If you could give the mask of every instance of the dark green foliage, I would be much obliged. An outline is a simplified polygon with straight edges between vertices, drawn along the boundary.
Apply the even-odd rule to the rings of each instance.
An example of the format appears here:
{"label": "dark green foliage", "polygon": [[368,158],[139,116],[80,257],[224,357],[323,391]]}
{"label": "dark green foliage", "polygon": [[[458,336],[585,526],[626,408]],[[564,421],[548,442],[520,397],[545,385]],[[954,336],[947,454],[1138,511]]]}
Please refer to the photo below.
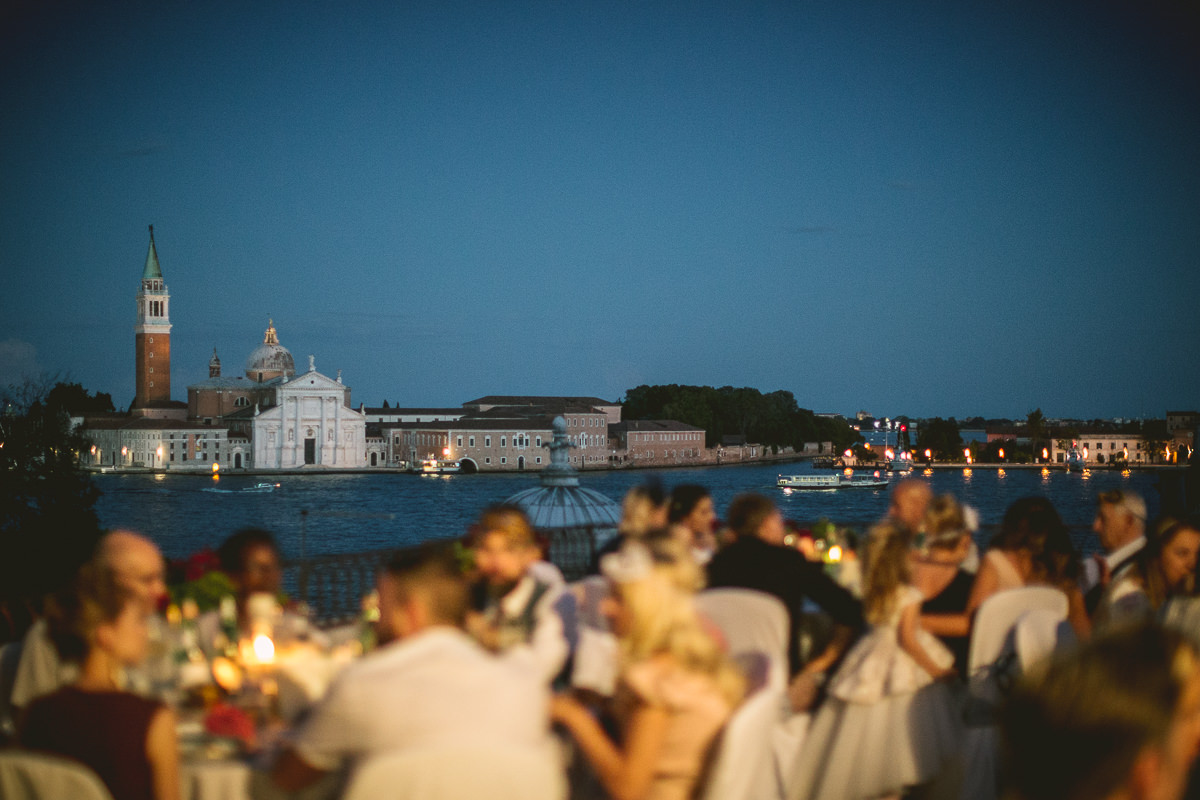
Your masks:
{"label": "dark green foliage", "polygon": [[[78,453],[87,443],[71,431],[65,411],[47,405],[52,393],[29,382],[20,387],[10,386],[0,392],[0,610],[11,616],[13,610],[38,601],[42,595],[60,586],[90,554],[101,532],[93,506],[98,494],[89,477],[78,467]],[[6,635],[6,618],[0,621],[0,641]]]}
{"label": "dark green foliage", "polygon": [[45,397],[44,404],[47,408],[59,411],[64,411],[70,415],[79,415],[95,413],[112,412],[114,408],[111,396],[107,393],[98,392],[93,395],[89,394],[79,383],[66,383],[58,382],[54,386]]}
{"label": "dark green foliage", "polygon": [[946,419],[936,417],[931,420],[924,421],[919,427],[918,440],[916,449],[922,458],[926,449],[931,450],[934,460],[956,460],[963,457],[963,446],[958,424],[954,418]]}
{"label": "dark green foliage", "polygon": [[779,391],[766,394],[751,388],[670,385],[644,385],[628,390],[623,401],[622,419],[670,419],[705,429],[707,447],[714,447],[724,436],[735,435],[745,436],[747,441],[778,449],[788,447],[800,450],[806,442],[833,442],[834,452],[840,452],[861,437],[842,419],[818,418],[812,411],[800,408],[791,392]]}

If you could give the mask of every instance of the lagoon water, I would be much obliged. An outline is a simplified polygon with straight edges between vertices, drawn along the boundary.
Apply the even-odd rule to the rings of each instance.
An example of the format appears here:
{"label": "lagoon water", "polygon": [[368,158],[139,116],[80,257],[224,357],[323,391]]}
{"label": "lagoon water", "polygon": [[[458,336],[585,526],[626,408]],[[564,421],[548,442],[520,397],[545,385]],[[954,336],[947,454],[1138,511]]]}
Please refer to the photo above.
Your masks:
{"label": "lagoon water", "polygon": [[[286,557],[372,550],[461,535],[481,509],[538,483],[536,473],[440,476],[371,473],[342,475],[290,475],[273,478],[282,485],[272,493],[240,492],[264,478],[227,475],[216,481],[204,475],[96,475],[94,480],[103,493],[96,506],[102,525],[142,531],[157,542],[169,558],[180,558],[205,547],[213,547],[239,527],[255,525],[275,532]],[[758,490],[776,500],[788,518],[807,523],[824,517],[861,527],[880,517],[887,509],[888,492],[856,489],[831,492],[786,492],[775,487],[776,475],[814,472],[808,463],[795,463],[647,471],[588,472],[580,476],[581,484],[619,501],[628,488],[648,480],[659,480],[667,489],[681,483],[697,483],[710,488],[721,516],[736,493]],[[1081,474],[1032,470],[953,470],[924,473],[936,493],[949,492],[979,509],[984,525],[998,524],[1006,507],[1019,497],[1035,494],[1050,497],[1069,526],[1086,529],[1093,519],[1095,494],[1110,488],[1134,489],[1146,497],[1152,519],[1159,512],[1159,475],[1147,472],[1094,471]],[[1095,549],[1086,533],[1081,548]]]}

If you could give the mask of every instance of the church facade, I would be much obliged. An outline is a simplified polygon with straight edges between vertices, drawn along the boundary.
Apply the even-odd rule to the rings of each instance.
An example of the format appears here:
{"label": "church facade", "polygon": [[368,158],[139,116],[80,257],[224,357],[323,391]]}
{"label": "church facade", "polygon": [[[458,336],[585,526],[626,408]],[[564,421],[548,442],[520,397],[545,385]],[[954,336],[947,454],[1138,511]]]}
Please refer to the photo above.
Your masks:
{"label": "church facade", "polygon": [[350,389],[341,382],[340,372],[335,380],[316,371],[314,356],[309,357],[309,371],[297,376],[292,355],[280,342],[273,321],[269,322],[262,344],[247,357],[244,376],[223,377],[216,351],[210,361],[208,380],[188,386],[189,419],[227,428],[231,442],[243,443],[244,452],[236,454],[235,467],[262,469],[288,469],[308,467],[327,469],[361,468],[367,464],[365,415],[350,407]]}

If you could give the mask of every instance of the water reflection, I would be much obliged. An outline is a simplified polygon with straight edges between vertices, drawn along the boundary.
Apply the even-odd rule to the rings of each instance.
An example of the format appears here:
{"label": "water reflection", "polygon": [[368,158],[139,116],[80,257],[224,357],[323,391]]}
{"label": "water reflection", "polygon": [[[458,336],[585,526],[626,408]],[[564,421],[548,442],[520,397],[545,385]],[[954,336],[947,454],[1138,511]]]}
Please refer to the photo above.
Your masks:
{"label": "water reflection", "polygon": [[[263,478],[225,473],[221,479],[222,494],[202,490],[212,485],[211,475],[99,475],[93,479],[103,493],[96,506],[102,525],[144,531],[158,542],[170,557],[179,557],[218,543],[239,527],[254,525],[276,532],[287,557],[299,556],[302,538],[309,554],[346,552],[396,546],[437,538],[460,536],[485,505],[501,501],[536,483],[537,473],[441,476],[440,480],[401,474],[307,475],[279,476],[280,489],[269,493],[241,492]],[[889,500],[887,490],[851,490],[785,493],[774,485],[778,474],[830,474],[812,470],[808,464],[769,465],[656,471],[583,472],[580,483],[618,501],[630,487],[654,478],[669,488],[682,483],[696,483],[709,488],[721,516],[736,493],[759,491],[775,500],[788,517],[805,523],[824,517],[855,525],[868,524],[885,514]],[[1048,496],[1068,524],[1087,529],[1094,514],[1095,493],[1111,488],[1132,489],[1146,496],[1151,516],[1158,515],[1157,475],[1144,472],[1091,471],[1085,474],[1045,470],[1007,470],[1002,479],[998,471],[977,468],[970,470],[921,470],[935,494],[950,493],[977,508],[985,525],[997,525],[1009,503],[1024,495]]]}

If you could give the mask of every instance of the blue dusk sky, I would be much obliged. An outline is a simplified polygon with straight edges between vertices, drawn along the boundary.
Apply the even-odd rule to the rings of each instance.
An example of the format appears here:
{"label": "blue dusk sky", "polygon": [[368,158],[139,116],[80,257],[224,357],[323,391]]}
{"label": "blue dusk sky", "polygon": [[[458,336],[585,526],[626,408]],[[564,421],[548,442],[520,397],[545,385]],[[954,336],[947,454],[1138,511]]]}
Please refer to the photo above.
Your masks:
{"label": "blue dusk sky", "polygon": [[1196,14],[1183,2],[363,2],[47,2],[6,2],[0,15],[0,383],[42,373],[66,376],[127,406],[134,394],[134,303],[152,224],[171,301],[173,397],[204,377],[215,346],[228,374],[239,374],[271,317],[300,369],[342,370],[355,404],[454,405],[484,394],[574,394],[614,399],[643,382],[729,385],[793,391],[801,406],[824,412],[941,415],[1135,417],[1200,406],[1200,212],[1200,52]]}

